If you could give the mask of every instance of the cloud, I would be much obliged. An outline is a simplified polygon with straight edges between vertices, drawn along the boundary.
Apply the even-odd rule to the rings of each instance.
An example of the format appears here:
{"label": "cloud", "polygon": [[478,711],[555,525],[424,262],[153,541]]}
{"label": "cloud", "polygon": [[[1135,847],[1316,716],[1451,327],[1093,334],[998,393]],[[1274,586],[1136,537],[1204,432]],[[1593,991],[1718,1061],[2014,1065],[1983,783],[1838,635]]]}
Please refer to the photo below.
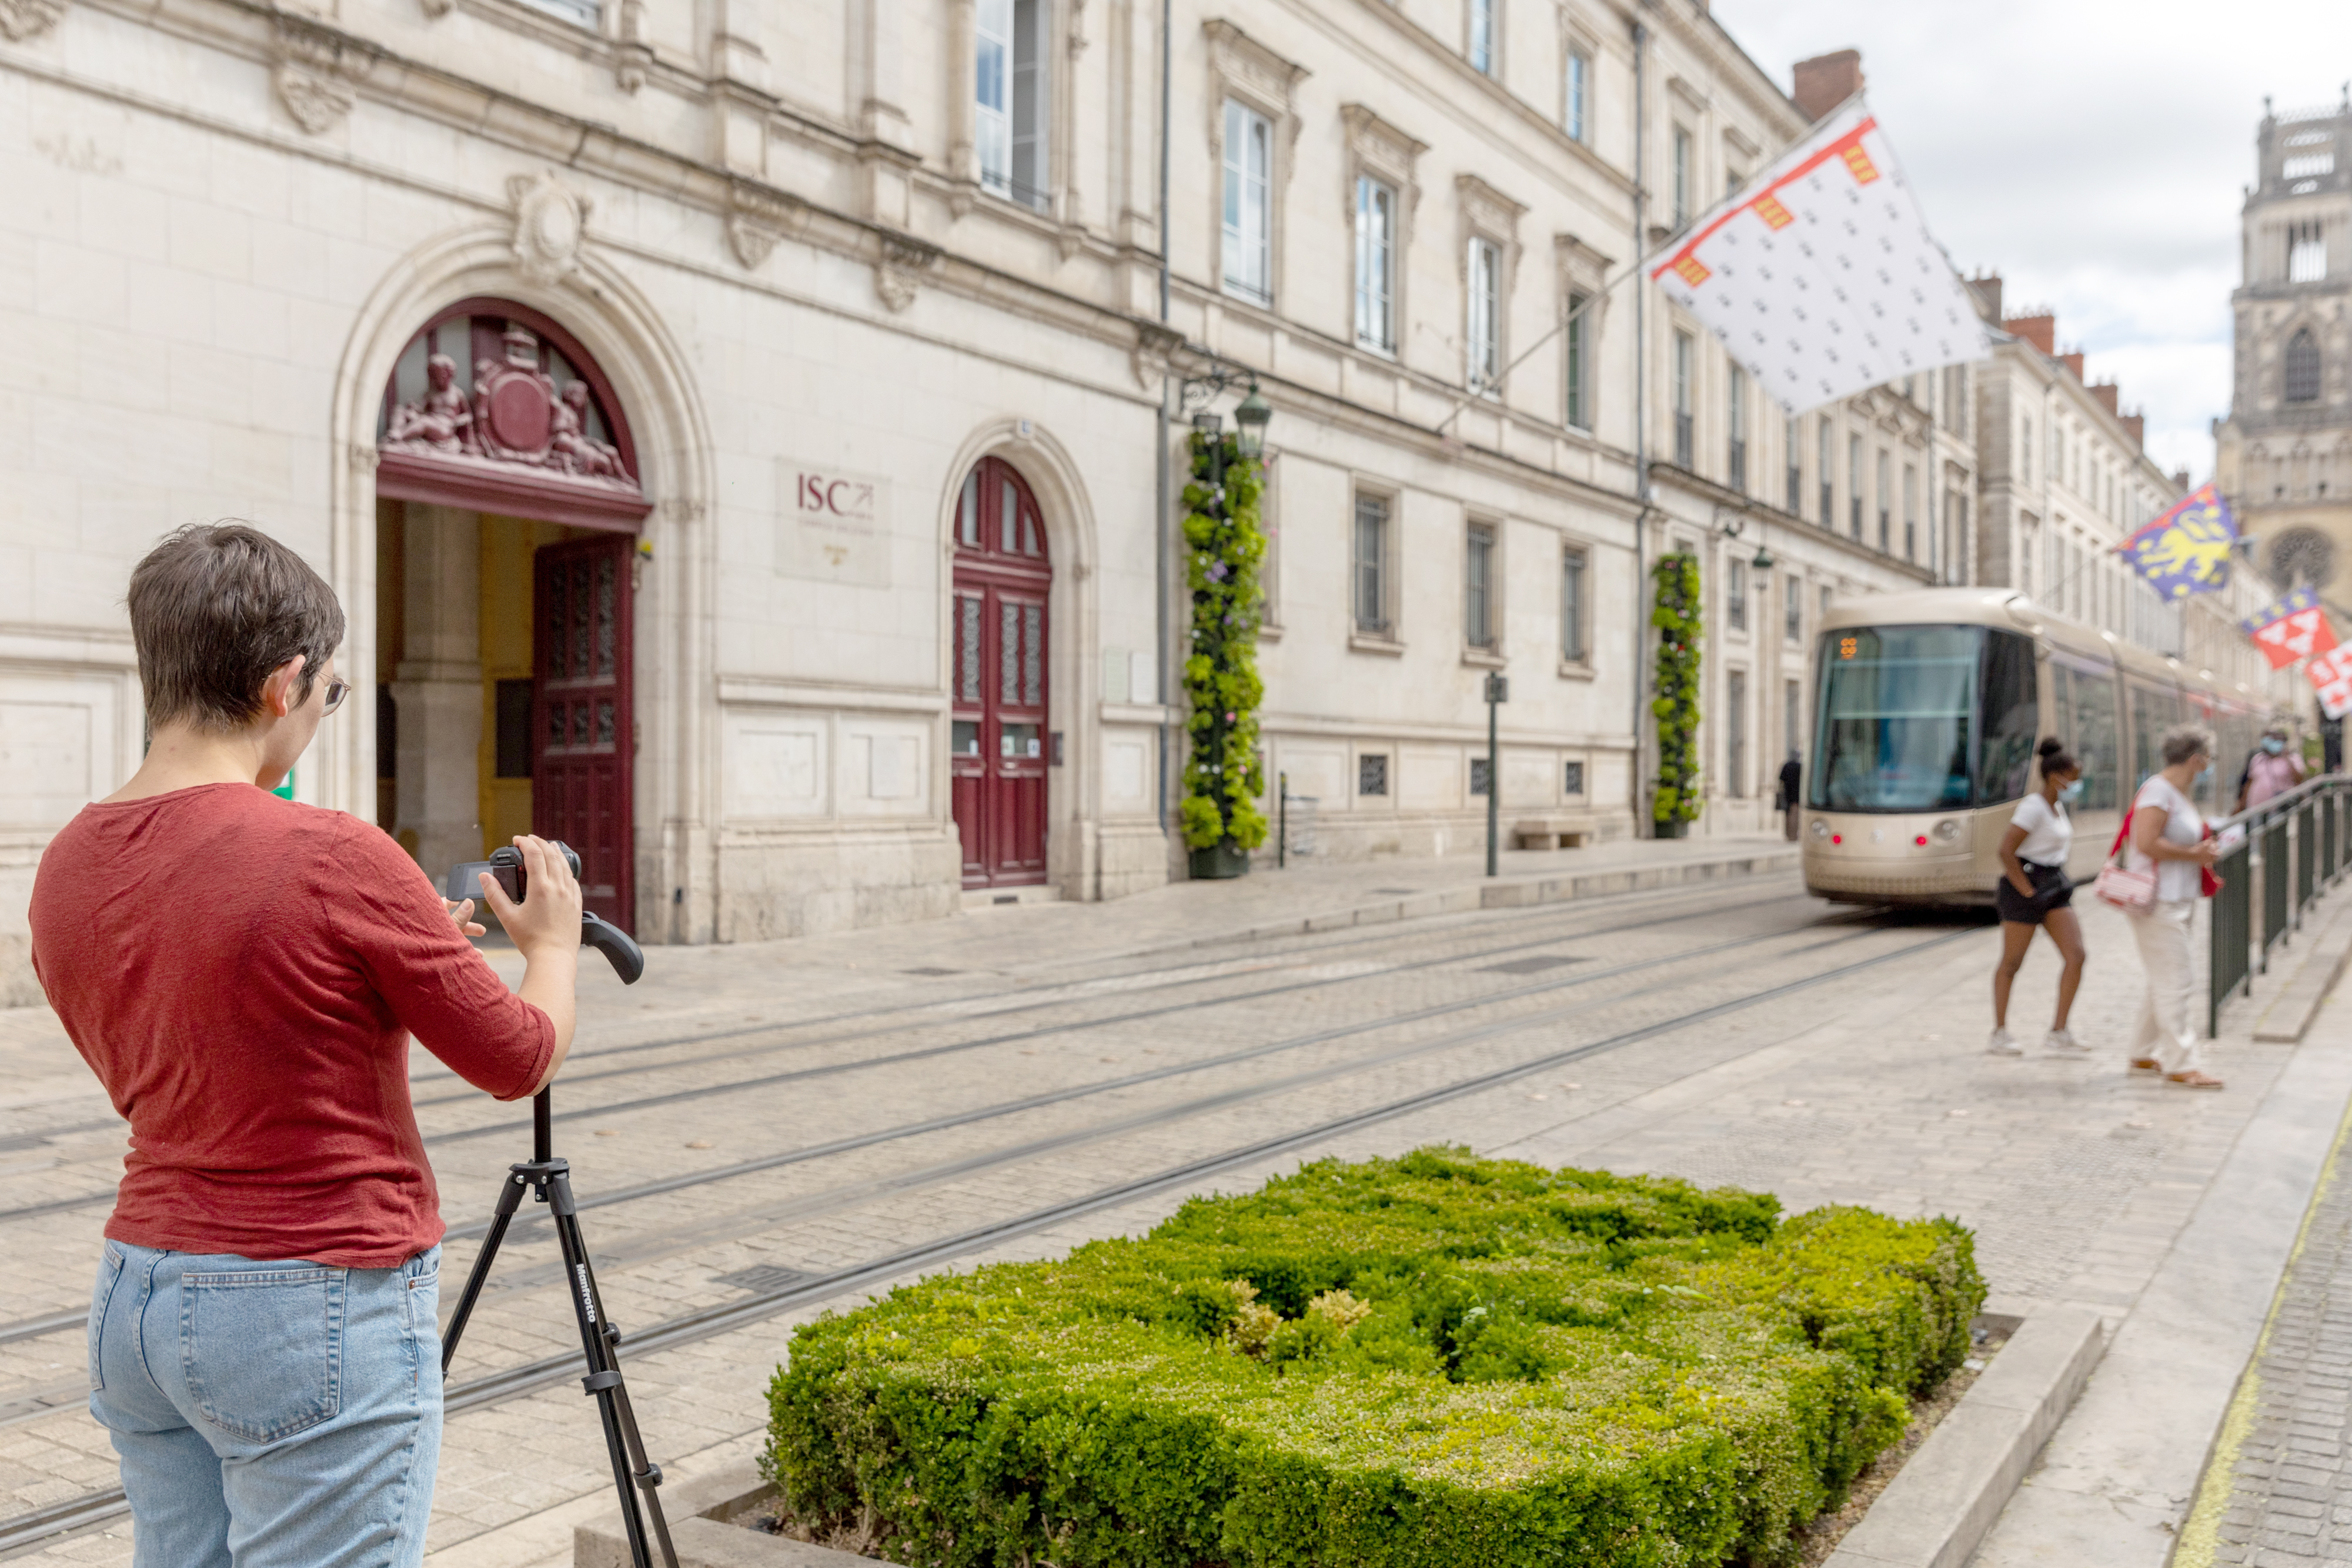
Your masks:
{"label": "cloud", "polygon": [[2084,347],[2091,378],[2118,380],[2125,407],[2146,406],[2151,455],[2201,478],[2213,467],[2210,421],[2229,412],[2231,375],[2230,293],[2240,281],[2240,204],[2254,173],[2254,138],[2267,93],[2282,113],[2336,103],[2352,67],[2344,0],[2254,0],[2233,6],[2224,26],[2212,5],[2106,0],[1957,5],[1942,0],[1866,5],[1849,0],[1713,0],[1714,15],[1785,90],[1794,61],[1843,47],[1860,48],[1871,101],[1918,193],[1931,227],[1958,267],[2002,273],[2007,302],[2052,305],[2062,343]]}

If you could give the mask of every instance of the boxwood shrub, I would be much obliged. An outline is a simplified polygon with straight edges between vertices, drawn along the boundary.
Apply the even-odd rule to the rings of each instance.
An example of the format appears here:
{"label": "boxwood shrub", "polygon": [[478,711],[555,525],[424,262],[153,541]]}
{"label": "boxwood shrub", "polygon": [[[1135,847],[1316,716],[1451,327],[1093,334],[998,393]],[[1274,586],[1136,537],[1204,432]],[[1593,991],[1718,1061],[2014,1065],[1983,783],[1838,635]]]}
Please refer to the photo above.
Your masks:
{"label": "boxwood shrub", "polygon": [[1983,1291],[1968,1230],[1947,1219],[1902,1222],[1853,1207],[1783,1218],[1771,1196],[1423,1150],[1396,1160],[1313,1164],[1248,1196],[1192,1201],[1143,1239],[1095,1241],[1055,1261],[997,1265],[902,1286],[879,1302],[803,1326],[771,1387],[772,1427],[763,1462],[797,1521],[820,1530],[859,1530],[901,1563],[977,1568],[1644,1568],[1788,1560],[1792,1531],[1842,1499],[1853,1475],[1905,1428],[1906,1398],[1929,1391],[1960,1362]]}

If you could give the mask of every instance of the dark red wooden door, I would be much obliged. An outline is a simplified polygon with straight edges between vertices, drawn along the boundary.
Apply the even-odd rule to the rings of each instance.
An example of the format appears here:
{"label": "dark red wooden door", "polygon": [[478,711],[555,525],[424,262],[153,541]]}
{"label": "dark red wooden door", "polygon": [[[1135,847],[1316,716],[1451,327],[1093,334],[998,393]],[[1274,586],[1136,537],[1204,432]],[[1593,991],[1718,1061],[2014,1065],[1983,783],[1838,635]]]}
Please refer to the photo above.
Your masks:
{"label": "dark red wooden door", "polygon": [[634,930],[634,870],[631,788],[635,730],[632,709],[632,536],[615,535],[542,547],[536,553],[533,604],[536,618],[532,817],[534,833],[568,842],[581,855],[583,889],[587,907],[625,930]]}
{"label": "dark red wooden door", "polygon": [[1046,873],[1046,791],[1052,739],[1047,726],[1048,619],[1051,573],[1041,516],[1027,486],[1008,464],[989,457],[968,474],[959,500],[950,631],[954,644],[951,763],[952,803],[963,846],[963,883],[968,888],[1043,883]]}

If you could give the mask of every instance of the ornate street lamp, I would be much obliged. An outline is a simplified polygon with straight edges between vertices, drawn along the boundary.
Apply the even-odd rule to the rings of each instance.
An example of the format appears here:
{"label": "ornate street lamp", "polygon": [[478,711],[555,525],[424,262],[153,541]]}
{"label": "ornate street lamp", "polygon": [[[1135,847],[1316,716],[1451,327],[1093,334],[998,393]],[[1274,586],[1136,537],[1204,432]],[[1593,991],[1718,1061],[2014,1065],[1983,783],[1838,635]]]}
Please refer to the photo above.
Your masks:
{"label": "ornate street lamp", "polygon": [[1271,406],[1259,391],[1256,382],[1253,378],[1247,395],[1234,411],[1238,450],[1242,457],[1254,462],[1261,460],[1264,455],[1265,432],[1273,413]]}

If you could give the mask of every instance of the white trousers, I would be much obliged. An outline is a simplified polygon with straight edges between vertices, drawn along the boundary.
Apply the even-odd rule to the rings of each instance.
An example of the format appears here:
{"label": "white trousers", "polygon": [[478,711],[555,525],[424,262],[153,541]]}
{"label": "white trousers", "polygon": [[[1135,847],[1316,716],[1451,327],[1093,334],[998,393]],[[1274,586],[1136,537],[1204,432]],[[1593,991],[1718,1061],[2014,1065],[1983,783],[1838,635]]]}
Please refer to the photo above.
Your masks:
{"label": "white trousers", "polygon": [[2158,901],[2147,915],[2128,916],[2147,978],[2146,992],[2129,1052],[2133,1059],[2153,1058],[2168,1074],[2202,1070],[2202,1041],[2194,1019],[2196,972],[2190,938],[2197,900]]}

